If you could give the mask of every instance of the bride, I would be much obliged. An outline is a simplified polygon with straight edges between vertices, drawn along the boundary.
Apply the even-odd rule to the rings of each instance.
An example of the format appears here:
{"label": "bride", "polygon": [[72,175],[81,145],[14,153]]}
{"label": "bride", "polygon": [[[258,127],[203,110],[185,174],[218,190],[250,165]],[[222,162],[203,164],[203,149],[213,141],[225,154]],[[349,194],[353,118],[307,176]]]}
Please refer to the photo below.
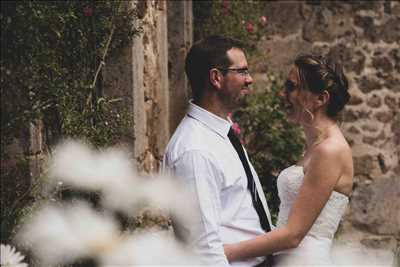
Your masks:
{"label": "bride", "polygon": [[289,121],[300,124],[303,128],[306,139],[306,148],[303,155],[296,164],[282,171],[278,177],[278,189],[281,202],[277,225],[272,231],[253,239],[233,244],[226,244],[224,248],[227,257],[230,262],[274,253],[275,265],[323,265],[332,264],[330,257],[330,247],[341,218],[348,203],[348,198],[352,190],[353,166],[351,150],[342,133],[337,123],[337,116],[349,100],[348,83],[341,67],[325,57],[312,55],[300,55],[295,60],[281,94],[288,112]]}

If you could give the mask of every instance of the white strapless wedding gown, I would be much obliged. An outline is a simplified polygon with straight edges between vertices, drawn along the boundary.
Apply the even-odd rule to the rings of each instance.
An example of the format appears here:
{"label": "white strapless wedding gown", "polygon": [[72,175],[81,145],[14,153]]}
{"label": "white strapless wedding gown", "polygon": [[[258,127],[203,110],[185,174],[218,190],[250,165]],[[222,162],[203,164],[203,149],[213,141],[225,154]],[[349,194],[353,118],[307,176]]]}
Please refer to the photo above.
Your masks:
{"label": "white strapless wedding gown", "polygon": [[[337,231],[340,221],[344,213],[349,201],[348,197],[344,194],[333,191],[327,203],[309,231],[297,248],[281,251],[276,254],[276,266],[284,266],[288,265],[295,266],[326,265],[334,265],[330,256],[330,251],[335,232]],[[279,195],[281,202],[278,218],[277,227],[283,226],[287,223],[289,214],[292,206],[296,198],[304,177],[303,167],[294,165],[284,170],[279,174],[277,182]]]}

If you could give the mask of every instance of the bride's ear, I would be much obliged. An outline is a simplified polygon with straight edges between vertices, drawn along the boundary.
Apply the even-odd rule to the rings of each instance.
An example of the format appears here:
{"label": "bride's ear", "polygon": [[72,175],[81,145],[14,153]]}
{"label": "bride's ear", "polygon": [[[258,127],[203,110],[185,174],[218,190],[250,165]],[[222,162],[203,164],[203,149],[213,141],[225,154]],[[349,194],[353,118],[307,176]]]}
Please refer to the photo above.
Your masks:
{"label": "bride's ear", "polygon": [[322,93],[317,95],[316,102],[316,106],[319,107],[324,106],[328,104],[330,99],[330,95],[328,91],[326,90],[325,89]]}
{"label": "bride's ear", "polygon": [[209,71],[209,79],[211,84],[214,88],[219,89],[222,87],[222,82],[223,78],[222,74],[218,69],[214,68]]}

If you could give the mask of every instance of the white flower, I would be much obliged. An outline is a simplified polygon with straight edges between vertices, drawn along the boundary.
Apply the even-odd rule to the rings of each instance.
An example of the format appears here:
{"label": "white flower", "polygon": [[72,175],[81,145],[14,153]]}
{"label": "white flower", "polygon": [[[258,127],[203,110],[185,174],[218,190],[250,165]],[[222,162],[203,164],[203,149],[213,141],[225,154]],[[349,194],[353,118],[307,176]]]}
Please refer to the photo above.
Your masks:
{"label": "white flower", "polygon": [[9,246],[11,245],[5,245],[1,244],[0,247],[0,253],[1,251],[0,258],[0,263],[1,267],[28,267],[28,265],[27,264],[22,262],[22,260],[26,257],[21,254],[14,249],[16,248]]}
{"label": "white flower", "polygon": [[137,175],[131,160],[128,155],[124,151],[113,148],[100,151],[96,150],[81,142],[68,140],[57,147],[51,161],[49,175],[52,180],[56,183],[61,181],[67,185],[84,190],[100,191],[102,205],[106,208],[121,211],[130,216],[135,214],[143,208],[148,206],[167,211],[182,220],[195,218],[195,214],[192,212],[198,210],[193,207],[188,194],[184,191],[182,186],[170,178],[165,176],[144,178]]}
{"label": "white flower", "polygon": [[[164,265],[179,265],[183,264],[192,265],[199,262],[187,249],[178,244],[172,235],[167,236],[157,233],[141,234],[122,238],[117,225],[111,217],[93,210],[89,205],[82,202],[76,202],[65,206],[47,205],[41,209],[25,224],[17,235],[17,240],[20,244],[30,248],[43,265],[67,264],[82,258],[97,258],[104,267],[120,265],[125,266],[153,264]],[[194,207],[183,187],[173,179],[166,176],[150,177],[146,178],[138,176],[127,153],[113,148],[104,150],[95,150],[84,143],[73,141],[67,141],[57,147],[50,161],[49,176],[55,187],[64,185],[79,189],[100,192],[102,206],[110,210],[123,212],[128,216],[133,216],[144,207],[151,207],[170,212],[180,223],[191,224],[188,220],[196,218],[197,214],[192,214],[199,209]]]}
{"label": "white flower", "polygon": [[49,205],[42,208],[22,229],[17,236],[17,242],[24,246],[29,247],[42,262],[50,265],[55,264],[72,262],[77,259],[84,257],[94,257],[113,246],[114,242],[119,238],[118,226],[111,218],[93,210],[85,202],[78,202],[70,205],[62,206]]}
{"label": "white flower", "polygon": [[127,238],[123,241],[113,250],[108,253],[103,253],[100,257],[101,267],[128,266],[143,266],[152,265],[165,266],[163,265],[172,266],[182,265],[189,266],[201,265],[200,258],[179,243],[178,243],[171,232],[163,231],[164,232],[159,231],[155,232],[145,232],[134,235]]}
{"label": "white flower", "polygon": [[118,184],[123,183],[127,180],[135,179],[136,175],[132,162],[124,151],[113,148],[101,151],[97,151],[82,142],[67,140],[56,148],[51,160],[49,172],[49,176],[54,182],[61,181],[68,185],[82,189],[95,191],[104,189],[113,186],[114,182]]}
{"label": "white flower", "polygon": [[180,183],[179,183],[172,178],[164,176],[156,177],[155,178],[146,180],[143,184],[141,188],[141,193],[143,198],[147,200],[151,207],[158,208],[167,211],[174,216],[175,219],[178,219],[188,225],[192,225],[193,221],[197,221],[199,215],[198,210],[194,205],[192,199],[189,194]]}

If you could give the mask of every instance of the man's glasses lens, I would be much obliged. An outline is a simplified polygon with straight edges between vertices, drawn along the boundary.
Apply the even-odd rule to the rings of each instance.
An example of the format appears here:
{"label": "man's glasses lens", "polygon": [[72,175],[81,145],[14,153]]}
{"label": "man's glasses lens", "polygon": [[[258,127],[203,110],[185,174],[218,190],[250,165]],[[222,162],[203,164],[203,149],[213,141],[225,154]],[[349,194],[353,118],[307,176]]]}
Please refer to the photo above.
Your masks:
{"label": "man's glasses lens", "polygon": [[231,71],[236,72],[244,76],[250,75],[249,69],[247,68],[218,68],[219,70],[226,71]]}

